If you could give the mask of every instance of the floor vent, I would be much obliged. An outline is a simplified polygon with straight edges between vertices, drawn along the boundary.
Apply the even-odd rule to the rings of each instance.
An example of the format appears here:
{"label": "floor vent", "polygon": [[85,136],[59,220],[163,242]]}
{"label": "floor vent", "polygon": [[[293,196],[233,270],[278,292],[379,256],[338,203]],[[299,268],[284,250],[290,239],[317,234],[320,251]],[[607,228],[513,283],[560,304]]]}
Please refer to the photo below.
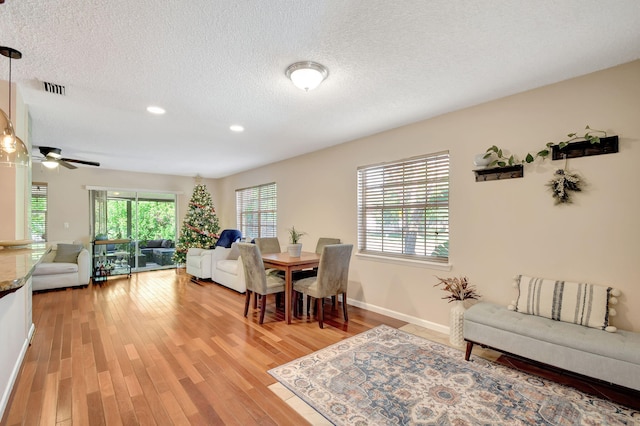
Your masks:
{"label": "floor vent", "polygon": [[65,94],[65,86],[64,86],[57,84],[47,82],[43,82],[44,86],[44,89],[46,92],[60,95],[64,96]]}

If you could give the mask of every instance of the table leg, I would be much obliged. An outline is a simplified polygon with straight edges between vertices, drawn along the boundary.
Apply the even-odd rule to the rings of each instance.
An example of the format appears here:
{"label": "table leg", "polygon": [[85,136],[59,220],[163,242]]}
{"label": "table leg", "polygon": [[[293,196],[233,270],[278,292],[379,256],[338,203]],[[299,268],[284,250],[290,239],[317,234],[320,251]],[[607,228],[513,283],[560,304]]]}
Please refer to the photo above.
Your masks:
{"label": "table leg", "polygon": [[285,272],[285,317],[287,324],[291,324],[291,311],[292,289],[292,273],[291,269],[287,268]]}

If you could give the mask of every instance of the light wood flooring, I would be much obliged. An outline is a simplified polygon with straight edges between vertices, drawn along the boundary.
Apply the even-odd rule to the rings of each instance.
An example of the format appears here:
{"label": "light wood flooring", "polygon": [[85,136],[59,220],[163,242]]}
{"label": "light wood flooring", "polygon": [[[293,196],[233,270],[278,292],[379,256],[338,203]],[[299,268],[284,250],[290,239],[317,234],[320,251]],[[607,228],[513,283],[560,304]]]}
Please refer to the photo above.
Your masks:
{"label": "light wood flooring", "polygon": [[248,318],[243,318],[244,296],[214,283],[194,284],[183,270],[164,270],[134,274],[131,278],[114,277],[103,283],[82,288],[36,293],[33,298],[33,316],[36,332],[0,425],[187,425],[227,424],[232,425],[300,425],[308,422],[268,387],[275,382],[267,370],[384,323],[398,328],[407,323],[354,307],[349,307],[349,323],[343,323],[341,307],[334,311],[329,304],[325,305],[325,329],[320,329],[316,321],[305,316],[288,325],[283,320],[283,312],[275,309],[274,297],[270,296],[264,325],[258,325],[257,310],[251,310]]}
{"label": "light wood flooring", "polygon": [[[33,319],[36,330],[0,426],[27,425],[282,425],[327,424],[324,419],[273,379],[267,370],[379,325],[386,324],[447,345],[448,336],[365,310],[349,306],[349,323],[343,322],[340,305],[336,310],[325,304],[325,329],[320,329],[314,320],[305,316],[288,325],[283,320],[283,312],[275,309],[273,295],[268,300],[268,309],[263,326],[258,324],[258,310],[252,310],[248,318],[242,317],[245,296],[211,282],[193,283],[183,269],[135,273],[131,278],[115,277],[99,285],[38,293],[33,296]],[[640,393],[600,386],[503,356],[496,352],[475,347],[473,354],[552,379],[637,409]]]}

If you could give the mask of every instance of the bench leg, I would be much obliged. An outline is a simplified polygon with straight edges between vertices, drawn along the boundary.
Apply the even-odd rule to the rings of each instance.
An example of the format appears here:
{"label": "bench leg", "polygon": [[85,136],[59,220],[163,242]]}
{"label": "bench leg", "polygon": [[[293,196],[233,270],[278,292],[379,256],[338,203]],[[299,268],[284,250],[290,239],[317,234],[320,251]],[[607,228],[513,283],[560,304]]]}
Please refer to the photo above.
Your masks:
{"label": "bench leg", "polygon": [[467,343],[465,355],[465,361],[469,361],[469,360],[472,350],[474,344],[473,342],[467,341]]}

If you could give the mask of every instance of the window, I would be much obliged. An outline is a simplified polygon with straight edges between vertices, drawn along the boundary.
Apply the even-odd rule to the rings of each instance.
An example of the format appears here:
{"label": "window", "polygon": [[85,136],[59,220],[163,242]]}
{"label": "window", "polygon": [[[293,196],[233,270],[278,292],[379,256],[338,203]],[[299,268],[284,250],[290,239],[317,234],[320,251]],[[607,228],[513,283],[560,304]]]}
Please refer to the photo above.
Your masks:
{"label": "window", "polygon": [[277,237],[277,191],[276,182],[262,185],[243,189],[236,190],[237,224],[243,235],[249,241],[257,237]]}
{"label": "window", "polygon": [[32,183],[31,200],[31,239],[37,242],[42,242],[47,241],[47,184],[43,183]]}
{"label": "window", "polygon": [[384,164],[360,167],[358,171],[358,244],[360,253],[442,262],[448,262],[449,230],[449,152],[443,152]]}

